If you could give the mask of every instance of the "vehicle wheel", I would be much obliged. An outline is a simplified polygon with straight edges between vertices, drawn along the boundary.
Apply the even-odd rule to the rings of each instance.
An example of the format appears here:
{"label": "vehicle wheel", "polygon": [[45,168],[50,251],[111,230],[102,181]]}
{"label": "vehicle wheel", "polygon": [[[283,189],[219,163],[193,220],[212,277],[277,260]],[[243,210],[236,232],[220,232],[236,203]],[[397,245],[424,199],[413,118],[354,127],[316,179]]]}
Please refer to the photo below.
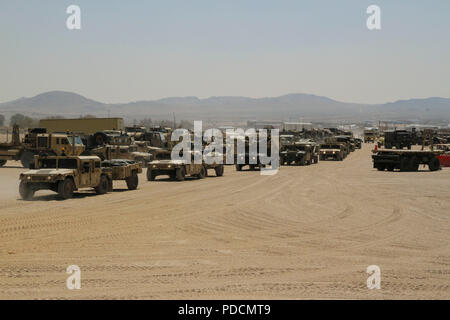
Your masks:
{"label": "vehicle wheel", "polygon": [[6,160],[0,160],[0,167],[2,167],[8,162]]}
{"label": "vehicle wheel", "polygon": [[22,153],[20,160],[24,168],[30,168],[30,166],[34,161],[34,153],[33,153],[29,151],[24,151],[26,152]]}
{"label": "vehicle wheel", "polygon": [[59,196],[63,199],[67,199],[72,198],[73,194],[75,188],[73,180],[69,178],[67,178],[64,180],[59,182],[58,187],[58,192]]}
{"label": "vehicle wheel", "polygon": [[394,166],[392,165],[388,165],[387,168],[387,170],[391,172],[394,171]]}
{"label": "vehicle wheel", "polygon": [[202,165],[201,170],[200,168],[200,173],[196,176],[200,179],[202,179],[206,177],[207,171],[206,167]]}
{"label": "vehicle wheel", "polygon": [[240,164],[236,164],[235,166],[237,171],[242,171],[242,165]]}
{"label": "vehicle wheel", "polygon": [[251,171],[254,171],[256,167],[257,166],[253,164],[249,166]]}
{"label": "vehicle wheel", "polygon": [[385,166],[381,165],[378,165],[377,168],[378,171],[384,171],[385,170]]}
{"label": "vehicle wheel", "polygon": [[33,197],[35,192],[27,182],[21,181],[19,187],[19,193],[20,195],[23,200],[31,200]]}
{"label": "vehicle wheel", "polygon": [[431,171],[436,171],[440,169],[440,162],[438,158],[434,157],[429,161],[428,165],[429,167],[430,172]]}
{"label": "vehicle wheel", "polygon": [[215,168],[216,177],[217,176],[223,176],[224,172],[224,167],[225,166],[221,165]]}
{"label": "vehicle wheel", "polygon": [[97,146],[106,144],[108,141],[108,136],[103,132],[98,132],[94,134],[93,139],[95,145],[97,145]]}
{"label": "vehicle wheel", "polygon": [[181,167],[176,169],[176,174],[175,179],[178,181],[183,181],[185,178],[186,172],[184,167]]}
{"label": "vehicle wheel", "polygon": [[147,170],[147,180],[150,181],[154,181],[156,177],[156,175],[154,171],[149,168]]}
{"label": "vehicle wheel", "polygon": [[97,193],[98,194],[105,194],[108,192],[109,186],[109,180],[106,175],[102,175],[100,178],[100,182],[98,186],[95,189],[95,190]]}
{"label": "vehicle wheel", "polygon": [[139,179],[136,171],[133,171],[131,176],[126,179],[127,186],[129,190],[136,190],[138,186],[139,182]]}
{"label": "vehicle wheel", "polygon": [[406,157],[402,157],[400,161],[400,171],[410,171],[412,167],[412,158]]}

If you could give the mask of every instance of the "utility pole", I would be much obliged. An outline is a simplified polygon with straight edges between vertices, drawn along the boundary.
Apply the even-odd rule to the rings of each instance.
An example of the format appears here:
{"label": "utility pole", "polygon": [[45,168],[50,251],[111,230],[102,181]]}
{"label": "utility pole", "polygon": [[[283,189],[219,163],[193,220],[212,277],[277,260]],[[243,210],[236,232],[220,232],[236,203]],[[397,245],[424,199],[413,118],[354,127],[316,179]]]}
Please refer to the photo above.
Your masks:
{"label": "utility pole", "polygon": [[173,130],[177,129],[176,128],[176,121],[175,112],[173,112]]}

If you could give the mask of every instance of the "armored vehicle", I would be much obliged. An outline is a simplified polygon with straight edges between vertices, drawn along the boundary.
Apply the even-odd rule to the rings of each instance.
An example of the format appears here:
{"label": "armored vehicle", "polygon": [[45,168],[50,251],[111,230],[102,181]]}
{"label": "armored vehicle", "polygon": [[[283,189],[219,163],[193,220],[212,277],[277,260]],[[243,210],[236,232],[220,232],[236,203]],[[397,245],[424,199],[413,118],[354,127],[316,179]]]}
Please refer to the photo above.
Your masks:
{"label": "armored vehicle", "polygon": [[320,149],[320,160],[324,161],[325,160],[332,160],[343,161],[345,158],[347,154],[344,145],[336,142],[334,143],[329,143],[321,144]]}
{"label": "armored vehicle", "polygon": [[317,163],[319,155],[319,146],[312,142],[295,142],[295,143],[287,145],[282,146],[280,152],[280,163],[289,165],[293,163],[300,165],[309,165],[313,163]]}
{"label": "armored vehicle", "polygon": [[22,142],[20,141],[19,132],[19,128],[16,124],[13,128],[13,138],[11,143],[4,143],[0,144],[0,167],[6,164],[7,160],[21,161],[23,167],[28,168],[34,161],[34,156],[40,153],[45,153],[49,155],[79,155],[83,152],[85,148],[80,137],[77,135],[71,135],[64,133],[46,133],[46,130],[41,128],[29,129]]}
{"label": "armored vehicle", "polygon": [[[156,177],[161,175],[165,175],[169,176],[173,180],[180,181],[184,180],[186,176],[196,177],[200,179],[204,178],[207,174],[207,168],[204,163],[200,164],[194,163],[194,152],[190,152],[190,156],[191,162],[187,162],[184,160],[172,160],[170,151],[165,150],[159,152],[155,155],[155,159],[148,164],[147,169],[147,177],[148,181],[154,181]],[[220,175],[220,173],[216,175]]]}
{"label": "armored vehicle", "polygon": [[376,129],[365,129],[363,134],[364,136],[364,143],[374,143],[377,139],[378,134],[378,130]]}
{"label": "armored vehicle", "polygon": [[413,133],[406,130],[390,130],[384,132],[384,146],[386,149],[390,149],[394,147],[397,149],[403,149],[405,146],[407,149],[411,149],[411,145],[415,143],[415,139]]}
{"label": "armored vehicle", "polygon": [[150,153],[146,152],[139,152],[138,150],[138,146],[134,145],[129,145],[127,146],[110,146],[111,152],[111,158],[109,159],[125,159],[137,161],[142,163],[143,167],[146,167],[149,162],[153,159],[153,157]]}
{"label": "armored vehicle", "polygon": [[74,192],[80,189],[89,188],[93,188],[99,194],[104,194],[113,189],[113,180],[126,180],[130,190],[136,189],[138,184],[137,173],[142,171],[142,167],[138,164],[134,163],[108,164],[104,167],[99,157],[93,156],[35,156],[35,162],[30,170],[21,174],[20,179],[19,192],[22,198],[29,201],[37,190],[51,190],[57,193],[63,199],[67,199],[72,197]]}

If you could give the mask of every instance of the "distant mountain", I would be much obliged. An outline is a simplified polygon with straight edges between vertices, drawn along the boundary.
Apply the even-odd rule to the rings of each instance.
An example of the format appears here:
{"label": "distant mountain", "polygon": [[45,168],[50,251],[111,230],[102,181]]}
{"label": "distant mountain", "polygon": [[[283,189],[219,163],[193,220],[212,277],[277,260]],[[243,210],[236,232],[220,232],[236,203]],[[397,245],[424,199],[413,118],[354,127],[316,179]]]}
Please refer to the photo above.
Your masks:
{"label": "distant mountain", "polygon": [[237,120],[258,119],[287,120],[296,121],[300,119],[309,120],[356,120],[379,119],[406,120],[410,119],[419,120],[450,120],[450,98],[436,98],[401,100],[384,104],[375,105],[340,102],[326,97],[307,94],[290,94],[277,97],[258,98],[236,97],[212,97],[205,99],[200,99],[196,97],[173,97],[150,101],[140,101],[118,104],[107,104],[92,100],[71,92],[52,91],[29,98],[21,98],[13,101],[0,104],[0,113],[10,116],[14,113],[21,113],[35,117],[43,117],[59,115],[67,117],[77,117],[81,115],[91,114],[97,116],[119,116],[128,119],[138,119],[144,117],[150,117],[154,119],[171,119],[174,112],[178,119],[194,120],[199,119],[217,119]]}

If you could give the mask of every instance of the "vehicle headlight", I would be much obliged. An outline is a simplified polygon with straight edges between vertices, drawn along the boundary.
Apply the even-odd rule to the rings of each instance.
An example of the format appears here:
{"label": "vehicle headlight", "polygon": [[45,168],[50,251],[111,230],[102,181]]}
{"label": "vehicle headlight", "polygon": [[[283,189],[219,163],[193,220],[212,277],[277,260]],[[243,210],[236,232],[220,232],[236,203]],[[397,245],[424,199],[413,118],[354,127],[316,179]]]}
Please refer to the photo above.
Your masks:
{"label": "vehicle headlight", "polygon": [[47,179],[47,180],[51,180],[52,178],[52,176],[48,176]]}
{"label": "vehicle headlight", "polygon": [[156,168],[158,166],[154,165],[153,164],[152,168]]}
{"label": "vehicle headlight", "polygon": [[334,151],[331,153],[335,154],[337,152]]}
{"label": "vehicle headlight", "polygon": [[256,157],[252,157],[253,160],[256,160]]}
{"label": "vehicle headlight", "polygon": [[173,167],[169,164],[168,167],[169,168]]}
{"label": "vehicle headlight", "polygon": [[31,176],[27,176],[27,180],[31,180]]}

